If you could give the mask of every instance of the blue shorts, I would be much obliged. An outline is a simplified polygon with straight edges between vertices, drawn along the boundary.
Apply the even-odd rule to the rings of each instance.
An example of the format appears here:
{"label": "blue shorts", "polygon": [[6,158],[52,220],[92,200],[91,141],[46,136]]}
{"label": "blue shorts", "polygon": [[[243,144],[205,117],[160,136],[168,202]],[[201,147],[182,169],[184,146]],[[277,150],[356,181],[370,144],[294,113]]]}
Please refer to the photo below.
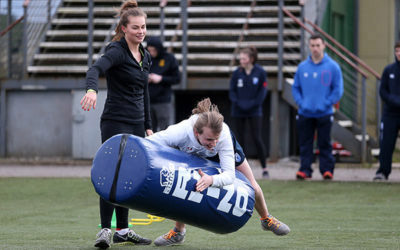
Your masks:
{"label": "blue shorts", "polygon": [[[235,163],[235,167],[237,167],[243,163],[245,159],[245,155],[241,146],[237,140],[236,139],[232,131],[230,131],[231,134],[234,151]],[[216,155],[212,157],[208,157],[207,159],[215,162],[220,162],[218,153],[217,155]]]}

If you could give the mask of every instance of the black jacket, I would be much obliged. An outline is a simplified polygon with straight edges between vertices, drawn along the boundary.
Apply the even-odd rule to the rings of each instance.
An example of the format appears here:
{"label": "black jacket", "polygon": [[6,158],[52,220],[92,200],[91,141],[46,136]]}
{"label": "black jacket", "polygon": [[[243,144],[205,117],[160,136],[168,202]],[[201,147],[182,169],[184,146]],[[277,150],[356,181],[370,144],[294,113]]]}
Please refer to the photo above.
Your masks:
{"label": "black jacket", "polygon": [[396,58],[396,62],[393,63],[386,66],[382,74],[381,80],[380,91],[380,95],[384,103],[384,110],[383,114],[390,116],[400,116],[400,63]]}
{"label": "black jacket", "polygon": [[107,46],[105,54],[95,62],[93,66],[87,71],[86,78],[86,89],[91,89],[98,90],[98,78],[100,74],[105,74],[107,82],[107,96],[101,120],[114,120],[134,124],[144,122],[145,129],[151,129],[151,123],[149,103],[148,84],[148,76],[151,65],[151,56],[140,44],[140,49],[143,53],[142,58],[142,66],[137,62],[130,51],[125,38],[122,38],[120,41],[112,42]]}
{"label": "black jacket", "polygon": [[171,96],[172,92],[171,85],[180,84],[180,77],[179,66],[177,61],[173,54],[166,52],[164,48],[160,39],[156,37],[150,37],[147,42],[147,46],[151,46],[156,48],[158,54],[156,58],[152,58],[152,65],[150,71],[151,72],[162,76],[162,81],[157,84],[149,83],[150,103],[169,103],[171,100]]}

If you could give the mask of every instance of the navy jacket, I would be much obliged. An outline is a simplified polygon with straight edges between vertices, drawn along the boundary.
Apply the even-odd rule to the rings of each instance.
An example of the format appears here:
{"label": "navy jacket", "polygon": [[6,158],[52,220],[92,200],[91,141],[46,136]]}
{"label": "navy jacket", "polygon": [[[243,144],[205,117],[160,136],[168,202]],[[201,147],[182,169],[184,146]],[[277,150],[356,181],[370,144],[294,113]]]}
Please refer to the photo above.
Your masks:
{"label": "navy jacket", "polygon": [[148,84],[148,76],[151,65],[151,56],[140,44],[140,49],[143,53],[142,58],[142,66],[137,62],[130,51],[125,38],[123,38],[119,41],[111,42],[106,48],[105,54],[95,62],[91,68],[87,71],[86,78],[86,89],[91,89],[98,90],[98,79],[100,74],[105,74],[107,82],[107,96],[103,112],[101,119],[106,120],[114,120],[134,124],[144,122],[145,129],[151,129],[151,123],[149,103]]}
{"label": "navy jacket", "polygon": [[386,66],[382,74],[381,80],[380,91],[380,95],[384,103],[384,108],[383,115],[390,116],[400,116],[400,63],[396,58],[395,62]]}
{"label": "navy jacket", "polygon": [[156,48],[158,54],[156,58],[152,58],[152,65],[150,71],[151,72],[162,76],[162,80],[159,84],[154,84],[150,83],[149,85],[150,101],[152,104],[157,103],[170,103],[171,99],[172,92],[171,85],[180,84],[180,76],[179,67],[178,63],[173,54],[166,52],[164,48],[160,39],[156,37],[150,37],[147,42],[147,46],[151,46]]}
{"label": "navy jacket", "polygon": [[262,105],[267,93],[267,74],[263,68],[259,65],[255,64],[250,74],[251,75],[247,75],[244,69],[240,67],[234,71],[230,83],[230,87],[229,96],[232,103],[231,109],[231,113],[233,117],[245,117],[262,116]]}

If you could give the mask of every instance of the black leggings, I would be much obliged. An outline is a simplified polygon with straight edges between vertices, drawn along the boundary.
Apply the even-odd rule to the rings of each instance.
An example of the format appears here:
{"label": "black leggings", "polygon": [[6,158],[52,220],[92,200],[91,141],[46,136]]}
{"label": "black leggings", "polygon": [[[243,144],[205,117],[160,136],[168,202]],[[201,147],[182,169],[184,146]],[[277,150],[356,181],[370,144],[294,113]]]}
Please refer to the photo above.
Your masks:
{"label": "black leggings", "polygon": [[264,170],[266,167],[266,151],[265,146],[262,140],[262,117],[257,116],[255,117],[247,117],[235,118],[236,132],[236,136],[238,140],[241,145],[244,145],[245,125],[246,121],[249,120],[250,124],[250,129],[253,140],[255,140],[258,155],[259,161],[260,159],[261,166]]}
{"label": "black leggings", "polygon": [[[103,143],[110,138],[115,135],[124,133],[131,134],[142,137],[144,137],[144,133],[145,129],[144,127],[144,123],[136,124],[128,124],[123,122],[108,120],[102,120],[100,124],[101,132],[101,138]],[[129,209],[124,207],[116,206],[108,202],[100,197],[100,208],[101,228],[111,228],[111,222],[113,213],[115,207],[116,215],[116,220],[117,224],[116,227],[120,229],[129,227],[128,223]]]}

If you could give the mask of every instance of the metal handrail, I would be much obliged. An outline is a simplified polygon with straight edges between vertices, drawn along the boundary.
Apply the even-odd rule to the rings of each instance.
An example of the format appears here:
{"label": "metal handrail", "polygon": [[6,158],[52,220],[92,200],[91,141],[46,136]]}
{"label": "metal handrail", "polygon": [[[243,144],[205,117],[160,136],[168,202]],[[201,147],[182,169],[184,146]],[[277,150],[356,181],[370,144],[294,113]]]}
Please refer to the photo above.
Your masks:
{"label": "metal handrail", "polygon": [[[1,30],[0,37],[4,36],[7,32],[8,32],[13,29],[16,25],[22,21],[25,17],[23,14],[22,16],[15,21],[11,24],[6,27],[2,32]],[[23,2],[23,7],[26,8],[29,4],[30,0],[25,0],[24,4]]]}
{"label": "metal handrail", "polygon": [[378,79],[379,79],[382,77],[374,70],[358,57],[351,52],[338,42],[335,39],[325,32],[318,26],[309,20],[307,19],[304,20],[320,33],[343,51],[364,68]]}
{"label": "metal handrail", "polygon": [[11,24],[6,27],[2,32],[1,30],[0,37],[1,37],[8,33],[11,30],[19,23],[24,19],[24,16],[21,16],[20,18],[15,21]]}
{"label": "metal handrail", "polygon": [[[358,72],[367,79],[368,79],[368,75],[359,67],[353,63],[349,58],[344,55],[330,44],[326,42],[325,41],[326,46],[347,63]],[[283,7],[282,9],[284,13],[290,17],[294,21],[304,29],[312,35],[315,33],[307,27],[303,22],[296,17],[289,11],[285,8]]]}

